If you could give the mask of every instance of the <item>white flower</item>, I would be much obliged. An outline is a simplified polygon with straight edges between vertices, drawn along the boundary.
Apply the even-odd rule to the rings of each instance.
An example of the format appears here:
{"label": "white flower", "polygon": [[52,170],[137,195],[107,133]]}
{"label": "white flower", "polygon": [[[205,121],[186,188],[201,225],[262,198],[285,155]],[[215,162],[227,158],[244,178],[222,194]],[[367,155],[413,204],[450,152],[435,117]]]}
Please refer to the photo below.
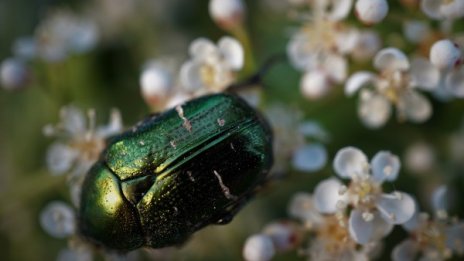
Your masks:
{"label": "white flower", "polygon": [[388,234],[393,224],[403,224],[411,218],[415,211],[415,205],[413,199],[408,194],[401,192],[394,192],[390,194],[384,194],[381,186],[384,181],[394,181],[397,177],[400,167],[400,163],[398,157],[389,152],[383,151],[377,153],[369,164],[367,158],[363,152],[356,148],[352,147],[348,147],[339,151],[334,160],[334,169],[339,176],[350,181],[348,186],[343,185],[341,182],[333,178],[322,181],[316,188],[314,197],[315,201],[315,207],[323,213],[333,214],[345,211],[346,207],[351,205],[352,209],[349,215],[348,226],[351,237],[359,244],[366,244],[377,240]]}
{"label": "white flower", "polygon": [[219,40],[217,47],[210,40],[202,38],[197,39],[192,42],[190,46],[190,51],[191,59],[182,65],[180,73],[180,79],[183,86],[189,93],[200,94],[223,91],[227,86],[233,82],[234,78],[234,72],[239,70],[243,67],[244,61],[244,51],[241,45],[236,39],[229,37],[224,37]]}
{"label": "white flower", "polygon": [[269,236],[262,234],[257,234],[249,237],[246,241],[245,245],[243,249],[243,256],[245,260],[250,261],[269,261],[273,257],[275,253],[275,249],[272,240]]}
{"label": "white flower", "polygon": [[432,90],[437,88],[440,78],[440,71],[424,58],[416,58],[410,63],[404,53],[395,48],[388,48],[380,50],[374,59],[374,67],[381,71],[378,75],[368,72],[362,71],[354,74],[346,81],[345,90],[346,95],[352,95],[362,88],[360,97],[358,113],[361,119],[366,126],[372,128],[377,128],[383,126],[390,116],[391,112],[390,105],[395,105],[400,120],[407,120],[420,123],[430,118],[432,111],[430,102],[421,94],[415,89]]}
{"label": "white flower", "polygon": [[88,113],[88,124],[83,112],[74,106],[63,107],[60,112],[61,122],[54,126],[50,125],[44,126],[44,134],[47,136],[53,136],[59,139],[48,148],[46,159],[48,167],[52,174],[59,175],[69,173],[73,203],[77,206],[79,205],[78,198],[76,195],[80,194],[80,187],[85,174],[94,163],[98,160],[99,156],[105,145],[105,139],[112,135],[119,133],[122,129],[121,116],[117,110],[112,111],[109,125],[96,127],[95,122],[95,113],[92,109]]}
{"label": "white flower", "polygon": [[385,18],[387,14],[389,9],[388,4],[386,0],[357,0],[355,6],[356,14],[361,21],[367,24],[373,24],[377,23],[381,21]]}
{"label": "white flower", "polygon": [[54,237],[59,238],[63,238],[67,237],[71,235],[75,232],[76,226],[76,220],[74,211],[71,207],[64,203],[59,201],[53,201],[46,206],[42,211],[40,215],[40,223],[43,229],[49,234]]}
{"label": "white flower", "polygon": [[14,56],[25,60],[29,60],[37,56],[37,44],[36,40],[32,37],[22,37],[17,39],[16,39],[12,47]]}
{"label": "white flower", "polygon": [[408,20],[403,23],[403,32],[406,39],[412,43],[418,44],[422,42],[428,37],[431,32],[431,30],[429,24],[424,21],[416,20]]}
{"label": "white flower", "polygon": [[457,44],[447,39],[446,39],[435,42],[431,48],[430,53],[430,60],[433,65],[442,70],[449,70],[458,66],[463,62],[462,52]]}
{"label": "white flower", "polygon": [[421,8],[424,13],[431,18],[436,19],[456,19],[460,18],[464,16],[464,0],[421,0]]}
{"label": "white flower", "polygon": [[396,246],[391,254],[394,261],[412,261],[419,257],[419,260],[446,260],[456,256],[464,256],[464,222],[459,220],[450,220],[447,216],[432,218],[426,213],[416,213],[411,220],[402,225],[409,232],[409,237]]}
{"label": "white flower", "polygon": [[51,14],[40,24],[36,30],[37,47],[39,55],[44,59],[48,61],[59,61],[64,59],[71,53],[81,53],[86,52],[94,48],[97,43],[99,36],[98,29],[96,23],[87,17],[80,17],[66,10],[59,10]]}
{"label": "white flower", "polygon": [[359,32],[353,28],[347,26],[340,21],[348,15],[352,2],[351,0],[342,0],[340,1],[315,1],[311,2],[312,11],[308,22],[303,25],[291,38],[287,46],[287,53],[292,64],[295,68],[305,73],[301,81],[300,86],[303,95],[310,99],[317,99],[327,94],[332,85],[343,82],[346,78],[347,70],[347,62],[344,56],[352,51],[358,43]]}
{"label": "white flower", "polygon": [[15,58],[8,58],[1,63],[0,68],[0,83],[3,88],[9,90],[17,90],[22,88],[26,86],[30,79],[30,71],[26,64],[22,60]]}
{"label": "white flower", "polygon": [[242,0],[210,0],[209,5],[209,11],[210,15],[215,22],[221,27],[225,29],[233,29],[240,25],[243,22],[245,13],[245,6]]}

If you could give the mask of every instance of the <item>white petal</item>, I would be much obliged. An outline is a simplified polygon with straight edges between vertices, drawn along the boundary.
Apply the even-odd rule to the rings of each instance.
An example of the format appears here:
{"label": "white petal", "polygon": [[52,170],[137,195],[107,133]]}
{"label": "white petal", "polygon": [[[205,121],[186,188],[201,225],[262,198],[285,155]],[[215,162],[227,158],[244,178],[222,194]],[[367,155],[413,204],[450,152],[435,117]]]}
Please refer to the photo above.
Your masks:
{"label": "white petal", "polygon": [[359,19],[363,22],[367,24],[372,24],[377,23],[384,19],[387,14],[389,9],[388,4],[386,0],[357,0],[355,5],[356,13]]}
{"label": "white petal", "polygon": [[73,106],[66,106],[61,109],[60,113],[60,117],[62,121],[62,126],[67,132],[73,136],[79,135],[85,132],[86,130],[86,118],[81,110]]}
{"label": "white petal", "polygon": [[272,240],[275,247],[277,251],[287,251],[292,249],[296,247],[299,242],[301,237],[298,232],[299,227],[292,222],[288,222],[284,220],[283,222],[275,222],[268,225],[263,229],[264,234],[268,235]]}
{"label": "white petal", "polygon": [[410,65],[407,57],[403,52],[396,48],[386,48],[379,51],[374,58],[374,67],[382,71],[397,71],[395,70],[405,71],[409,69]]}
{"label": "white petal", "polygon": [[376,78],[375,74],[366,71],[362,71],[354,74],[350,76],[346,82],[345,89],[345,95],[350,96],[354,94],[362,87],[366,85],[371,84],[376,80]]}
{"label": "white petal", "polygon": [[445,17],[449,19],[456,19],[460,18],[464,16],[464,1],[462,0],[456,0],[452,1],[446,2],[442,2],[442,5],[440,7],[440,11],[443,15]]}
{"label": "white petal", "polygon": [[390,117],[391,113],[391,107],[390,103],[383,95],[376,93],[363,89],[361,93],[361,98],[359,102],[358,109],[358,114],[361,120],[365,126],[373,129],[382,127],[386,123]]}
{"label": "white petal", "polygon": [[210,56],[214,56],[217,55],[218,50],[217,49],[213,42],[212,43],[209,39],[203,38],[197,38],[190,44],[189,51],[190,55],[195,59],[197,59],[203,61]]}
{"label": "white petal", "polygon": [[310,39],[303,33],[300,32],[294,35],[291,39],[287,45],[287,53],[289,57],[290,61],[295,68],[301,70],[309,70],[314,69],[316,62],[316,53],[312,50],[309,49],[309,43]]}
{"label": "white petal", "polygon": [[345,58],[343,56],[339,55],[330,55],[324,60],[323,69],[324,71],[330,80],[336,83],[340,83],[344,81],[346,79],[347,75],[347,62]]}
{"label": "white petal", "polygon": [[380,38],[378,33],[374,31],[362,31],[358,37],[355,50],[353,48],[352,54],[353,58],[363,61],[370,59],[377,53],[382,46],[382,41]]}
{"label": "white petal", "polygon": [[410,239],[408,239],[403,241],[399,244],[394,247],[392,254],[392,260],[395,261],[412,261],[416,260],[416,256],[418,252],[419,248],[416,242]]}
{"label": "white petal", "polygon": [[433,0],[422,0],[421,3],[421,8],[424,13],[431,18],[435,19],[439,19],[442,18],[442,13],[441,15],[440,9],[441,1]]}
{"label": "white petal", "polygon": [[423,221],[425,221],[423,216],[419,211],[418,206],[416,201],[415,203],[416,210],[415,212],[411,218],[406,222],[402,224],[402,227],[406,230],[410,232],[418,231],[416,230],[421,226],[422,226]]}
{"label": "white petal", "polygon": [[316,143],[312,143],[299,148],[294,154],[292,158],[293,167],[298,170],[303,171],[310,172],[314,172],[319,170],[324,167],[327,161],[327,152],[325,148],[322,144]]}
{"label": "white petal", "polygon": [[246,240],[245,245],[243,249],[243,256],[245,260],[250,261],[266,261],[271,260],[275,253],[275,249],[272,241],[270,237],[266,235],[260,234],[255,235],[251,236]]}
{"label": "white petal", "polygon": [[337,206],[337,202],[346,200],[346,194],[341,195],[342,189],[343,184],[338,180],[334,178],[330,178],[322,181],[317,185],[314,191],[314,201],[315,207],[320,213],[330,214],[334,213],[338,210]]}
{"label": "white petal", "polygon": [[334,21],[338,21],[343,19],[347,17],[351,9],[352,5],[352,0],[331,0],[331,6],[330,12],[327,13],[327,17],[331,20]]}
{"label": "white petal", "polygon": [[63,174],[71,169],[74,163],[74,160],[78,157],[77,152],[72,149],[68,146],[60,143],[54,143],[48,148],[47,153],[46,159],[47,163],[47,166],[53,175],[58,175]]}
{"label": "white petal", "polygon": [[379,199],[377,203],[377,208],[380,212],[383,218],[388,222],[394,224],[402,224],[406,222],[414,215],[415,211],[415,203],[412,197],[406,193],[399,192],[395,192],[391,194],[383,194]]}
{"label": "white petal", "polygon": [[164,102],[171,90],[173,81],[172,76],[169,71],[155,63],[151,63],[148,67],[144,69],[140,77],[140,84],[141,88],[142,96],[148,103],[154,105],[158,103]]}
{"label": "white petal", "polygon": [[301,80],[300,85],[300,89],[305,98],[312,100],[319,99],[324,96],[328,94],[331,86],[328,76],[324,71],[318,70],[314,70],[304,74]]}
{"label": "white petal", "polygon": [[464,67],[461,68],[453,71],[447,74],[446,78],[445,79],[445,83],[446,89],[450,91],[453,95],[459,98],[464,98]]}
{"label": "white petal", "polygon": [[461,255],[464,253],[464,222],[461,221],[460,223],[454,224],[446,228],[445,235],[446,233],[446,245],[458,254]]}
{"label": "white petal", "polygon": [[429,25],[429,24],[424,21],[414,20],[408,20],[404,22],[403,27],[404,34],[407,40],[413,43],[419,43],[423,41],[431,31]]}
{"label": "white petal", "polygon": [[369,243],[371,239],[373,231],[373,223],[365,220],[362,216],[362,212],[356,209],[353,209],[350,214],[348,228],[349,228],[349,232],[352,238],[358,243],[362,245]]}
{"label": "white petal", "polygon": [[398,110],[406,116],[409,121],[413,122],[420,123],[424,122],[430,118],[432,114],[432,107],[428,99],[423,95],[415,91],[411,90],[401,95],[398,105]]}
{"label": "white petal", "polygon": [[357,47],[360,42],[360,36],[361,38],[362,33],[355,29],[348,29],[340,32],[336,34],[336,43],[337,49],[340,54],[347,54],[351,52]]}
{"label": "white petal", "polygon": [[43,229],[52,236],[58,238],[64,238],[74,233],[76,224],[74,210],[66,204],[62,202],[58,201],[53,201],[46,206],[40,215],[40,223]]}
{"label": "white petal", "polygon": [[376,242],[380,241],[389,234],[393,229],[394,225],[385,221],[378,212],[374,212],[373,215],[374,217],[372,221],[373,231],[372,235],[371,240]]}
{"label": "white petal", "polygon": [[211,17],[215,20],[218,25],[226,29],[234,28],[242,22],[245,11],[245,7],[242,0],[211,0],[209,4],[209,12]]}
{"label": "white petal", "polygon": [[180,72],[180,80],[182,84],[182,87],[188,92],[193,93],[203,88],[204,86],[201,76],[201,72],[200,72],[202,64],[199,63],[194,61],[188,61],[182,65]]}
{"label": "white petal", "polygon": [[367,172],[369,166],[367,157],[362,151],[357,148],[353,147],[345,147],[337,152],[333,164],[335,171],[340,177],[345,178],[350,178],[356,175],[362,174]]}
{"label": "white petal", "polygon": [[422,173],[427,172],[432,170],[435,164],[436,159],[435,152],[431,145],[424,142],[420,142],[412,145],[408,147],[406,152],[405,159],[405,164],[408,169],[418,173]]}
{"label": "white petal", "polygon": [[307,221],[315,223],[320,223],[323,218],[319,212],[315,208],[313,199],[312,194],[301,192],[295,194],[292,198],[288,207],[288,212],[291,217],[299,219],[303,221]]}
{"label": "white petal", "polygon": [[396,180],[397,176],[398,176],[401,165],[399,158],[395,155],[387,151],[379,151],[373,158],[371,162],[372,171],[373,179],[380,183],[384,181],[392,181]]}
{"label": "white petal", "polygon": [[225,60],[232,70],[239,70],[243,67],[244,61],[244,51],[242,46],[241,43],[234,38],[230,37],[223,37],[219,40],[218,45],[218,47]]}
{"label": "white petal", "polygon": [[9,58],[5,60],[0,64],[0,85],[4,88],[8,90],[13,90],[22,88],[26,86],[29,80],[30,73],[29,69],[24,62],[16,58]]}
{"label": "white petal", "polygon": [[443,185],[441,185],[433,191],[432,198],[432,205],[435,211],[444,211],[448,210],[449,206],[449,200],[450,200],[449,196],[449,192],[447,186]]}
{"label": "white petal", "polygon": [[449,70],[456,67],[462,63],[462,53],[459,46],[455,43],[447,39],[443,39],[434,43],[430,50],[430,60],[433,65],[442,70]]}
{"label": "white petal", "polygon": [[320,141],[325,142],[329,141],[329,134],[318,122],[314,121],[306,121],[302,123],[301,123],[299,127],[299,132],[305,136],[306,137],[314,139]]}
{"label": "white petal", "polygon": [[411,72],[412,81],[411,85],[416,86],[422,89],[427,90],[432,90],[438,87],[441,75],[439,70],[430,63],[427,59],[421,57],[417,57],[412,60],[410,74]]}

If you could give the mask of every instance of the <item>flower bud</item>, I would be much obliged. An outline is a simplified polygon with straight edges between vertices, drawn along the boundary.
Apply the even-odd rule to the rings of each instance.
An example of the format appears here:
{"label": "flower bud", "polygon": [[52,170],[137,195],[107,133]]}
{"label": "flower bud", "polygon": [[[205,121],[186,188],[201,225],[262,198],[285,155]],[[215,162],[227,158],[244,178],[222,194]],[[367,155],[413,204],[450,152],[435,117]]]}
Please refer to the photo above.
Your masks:
{"label": "flower bud", "polygon": [[245,11],[245,7],[242,0],[211,0],[209,4],[209,11],[210,15],[215,22],[220,27],[226,30],[232,29],[238,26],[242,23],[244,16]]}
{"label": "flower bud", "polygon": [[271,238],[266,235],[259,234],[251,236],[247,239],[243,251],[243,255],[245,260],[250,261],[266,261],[271,260],[275,253],[275,249]]}
{"label": "flower bud", "polygon": [[379,22],[383,20],[387,14],[389,9],[388,4],[386,0],[358,0],[355,5],[356,14],[359,19],[363,22],[367,24],[374,24]]}
{"label": "flower bud", "polygon": [[448,70],[454,68],[458,66],[462,63],[462,52],[457,44],[447,39],[446,39],[435,42],[430,51],[430,60],[433,65],[440,69],[444,70]]}

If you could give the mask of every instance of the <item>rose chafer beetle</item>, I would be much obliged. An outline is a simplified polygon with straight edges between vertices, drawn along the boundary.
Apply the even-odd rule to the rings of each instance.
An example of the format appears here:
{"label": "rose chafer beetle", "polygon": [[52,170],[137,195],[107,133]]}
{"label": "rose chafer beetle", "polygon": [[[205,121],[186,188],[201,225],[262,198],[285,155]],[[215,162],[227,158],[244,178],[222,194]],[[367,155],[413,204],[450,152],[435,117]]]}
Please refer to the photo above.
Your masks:
{"label": "rose chafer beetle", "polygon": [[239,97],[228,94],[215,94],[201,97],[187,102],[156,116],[148,118],[132,129],[111,139],[97,162],[91,169],[85,179],[82,190],[79,214],[79,228],[82,235],[97,244],[105,247],[122,251],[127,251],[144,246],[155,248],[182,244],[196,231],[210,224],[223,224],[229,222],[238,211],[265,181],[272,163],[272,133],[267,123],[260,114]]}

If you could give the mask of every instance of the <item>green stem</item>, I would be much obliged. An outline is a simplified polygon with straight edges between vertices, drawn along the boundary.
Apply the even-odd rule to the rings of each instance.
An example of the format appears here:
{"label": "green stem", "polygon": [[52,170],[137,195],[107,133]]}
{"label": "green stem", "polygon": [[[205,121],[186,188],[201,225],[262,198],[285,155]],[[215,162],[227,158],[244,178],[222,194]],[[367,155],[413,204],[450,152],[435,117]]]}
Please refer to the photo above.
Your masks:
{"label": "green stem", "polygon": [[257,70],[251,40],[247,31],[244,26],[238,26],[230,31],[234,37],[235,37],[242,43],[244,50],[245,58],[245,62],[244,67],[242,71],[243,75],[249,75],[253,73]]}

